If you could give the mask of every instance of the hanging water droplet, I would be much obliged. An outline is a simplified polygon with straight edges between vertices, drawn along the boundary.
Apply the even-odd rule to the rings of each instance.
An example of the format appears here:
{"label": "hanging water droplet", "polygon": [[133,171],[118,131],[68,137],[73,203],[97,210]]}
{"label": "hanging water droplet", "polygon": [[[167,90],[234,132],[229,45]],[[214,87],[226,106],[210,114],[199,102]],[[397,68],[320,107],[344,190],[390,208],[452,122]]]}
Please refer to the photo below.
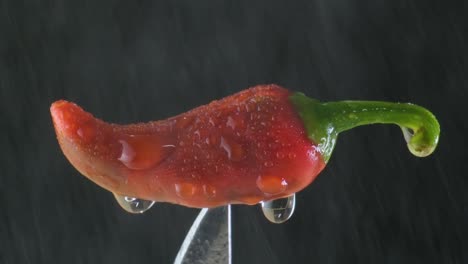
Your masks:
{"label": "hanging water droplet", "polygon": [[265,216],[270,222],[278,224],[286,222],[293,214],[295,209],[295,204],[296,200],[295,198],[295,194],[291,195],[291,196],[261,203],[262,210]]}
{"label": "hanging water droplet", "polygon": [[126,196],[115,194],[114,195],[119,205],[127,212],[136,214],[138,213],[142,213],[146,211],[152,207],[155,203],[155,201],[144,200],[142,199]]}

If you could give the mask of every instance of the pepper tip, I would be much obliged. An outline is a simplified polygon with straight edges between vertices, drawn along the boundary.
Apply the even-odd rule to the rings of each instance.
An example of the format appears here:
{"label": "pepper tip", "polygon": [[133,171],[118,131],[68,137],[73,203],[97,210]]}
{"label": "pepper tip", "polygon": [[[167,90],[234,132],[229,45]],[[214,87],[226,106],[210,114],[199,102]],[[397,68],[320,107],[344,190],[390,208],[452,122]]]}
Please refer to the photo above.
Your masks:
{"label": "pepper tip", "polygon": [[58,135],[60,134],[68,138],[73,138],[77,136],[76,132],[83,124],[87,123],[92,120],[92,116],[77,105],[71,102],[64,100],[59,100],[51,104],[50,110],[54,126]]}

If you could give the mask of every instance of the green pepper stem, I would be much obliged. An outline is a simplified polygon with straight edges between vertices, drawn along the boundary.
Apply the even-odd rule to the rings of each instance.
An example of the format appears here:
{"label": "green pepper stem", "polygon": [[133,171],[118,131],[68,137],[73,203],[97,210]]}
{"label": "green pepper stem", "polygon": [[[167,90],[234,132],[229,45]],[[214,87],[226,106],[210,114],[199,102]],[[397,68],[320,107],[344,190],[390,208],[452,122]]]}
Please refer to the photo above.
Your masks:
{"label": "green pepper stem", "polygon": [[342,132],[358,126],[373,124],[394,124],[400,126],[402,130],[409,149],[412,154],[419,157],[424,157],[430,155],[435,149],[438,142],[440,131],[439,123],[432,113],[424,108],[413,104],[405,103],[395,103],[375,101],[348,101],[328,102],[322,103],[314,99],[309,98],[301,93],[294,93],[290,98],[303,121],[310,139],[317,144],[325,161],[328,161],[334,147],[338,134]]}

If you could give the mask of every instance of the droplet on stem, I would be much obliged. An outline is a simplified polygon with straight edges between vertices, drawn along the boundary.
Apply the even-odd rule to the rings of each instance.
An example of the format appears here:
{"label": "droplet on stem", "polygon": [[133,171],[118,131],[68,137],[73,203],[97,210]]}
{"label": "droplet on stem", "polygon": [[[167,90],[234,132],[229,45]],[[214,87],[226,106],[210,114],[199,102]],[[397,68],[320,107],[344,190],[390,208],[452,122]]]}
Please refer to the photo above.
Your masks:
{"label": "droplet on stem", "polygon": [[295,203],[296,201],[295,194],[287,197],[269,201],[261,202],[262,210],[265,216],[270,222],[278,224],[286,222],[293,215],[295,208]]}
{"label": "droplet on stem", "polygon": [[414,135],[414,131],[411,129],[404,127],[402,127],[402,131],[406,142],[409,143],[409,142]]}

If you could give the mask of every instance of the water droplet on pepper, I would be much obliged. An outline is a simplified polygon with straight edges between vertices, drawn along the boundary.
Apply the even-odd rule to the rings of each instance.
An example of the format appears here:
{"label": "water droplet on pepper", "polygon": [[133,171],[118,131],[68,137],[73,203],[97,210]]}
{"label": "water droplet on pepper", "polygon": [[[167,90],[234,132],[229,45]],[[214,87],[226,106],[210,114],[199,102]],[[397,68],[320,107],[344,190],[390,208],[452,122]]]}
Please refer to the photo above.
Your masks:
{"label": "water droplet on pepper", "polygon": [[178,129],[182,129],[187,127],[188,126],[193,122],[194,118],[193,116],[185,116],[176,120],[176,126]]}
{"label": "water droplet on pepper", "polygon": [[262,175],[257,178],[256,183],[257,187],[264,193],[270,195],[272,195],[279,194],[285,191],[288,185],[287,181],[282,177],[277,176],[273,175]]}
{"label": "water droplet on pepper", "polygon": [[122,147],[121,156],[117,159],[120,161],[127,167],[131,169],[137,170],[141,170],[148,169],[160,163],[163,159],[167,157],[174,148],[174,145],[167,142],[163,142],[157,137],[149,135],[132,135],[119,140],[118,140]]}
{"label": "water droplet on pepper", "polygon": [[233,161],[239,161],[243,159],[244,157],[244,151],[242,146],[236,142],[227,138],[223,137],[221,137],[220,146],[220,148],[224,149],[229,159]]}
{"label": "water droplet on pepper", "polygon": [[86,143],[92,142],[93,139],[95,139],[96,133],[96,128],[94,123],[93,122],[89,122],[89,123],[82,125],[78,128],[76,132],[79,137]]}
{"label": "water droplet on pepper", "polygon": [[226,123],[226,126],[229,127],[234,130],[236,128],[236,124],[234,120],[231,116],[229,116]]}
{"label": "water droplet on pepper", "polygon": [[284,153],[280,152],[278,152],[277,151],[276,156],[278,159],[283,159],[284,157]]}
{"label": "water droplet on pepper", "polygon": [[206,184],[204,185],[203,186],[203,191],[205,195],[207,198],[211,198],[216,196],[216,190],[213,186]]}
{"label": "water droplet on pepper", "polygon": [[176,183],[175,186],[175,190],[177,195],[182,198],[192,198],[196,191],[196,187],[194,184],[190,183]]}

